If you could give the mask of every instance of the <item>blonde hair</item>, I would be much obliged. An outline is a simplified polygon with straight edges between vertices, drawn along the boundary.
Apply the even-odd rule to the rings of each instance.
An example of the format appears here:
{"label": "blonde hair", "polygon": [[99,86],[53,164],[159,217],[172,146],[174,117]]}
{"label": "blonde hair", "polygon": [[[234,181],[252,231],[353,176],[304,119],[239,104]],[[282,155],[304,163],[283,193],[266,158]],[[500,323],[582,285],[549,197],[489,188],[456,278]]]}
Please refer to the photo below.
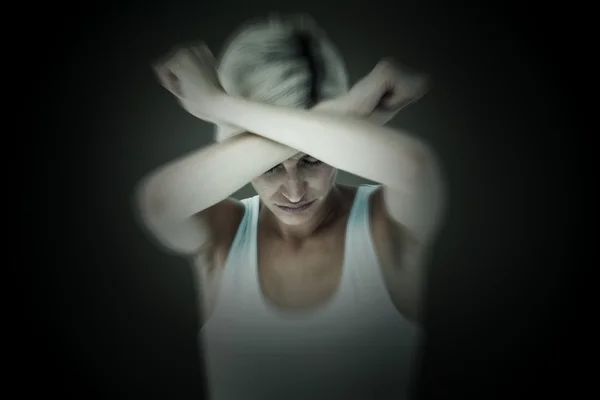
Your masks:
{"label": "blonde hair", "polygon": [[[218,73],[221,84],[227,93],[251,100],[280,106],[300,108],[311,108],[320,101],[336,97],[348,91],[348,77],[345,64],[339,52],[325,34],[309,16],[303,14],[289,16],[273,15],[265,19],[250,21],[245,24],[234,33],[222,53],[218,58]],[[215,140],[220,141],[234,134],[235,129],[217,126]]]}

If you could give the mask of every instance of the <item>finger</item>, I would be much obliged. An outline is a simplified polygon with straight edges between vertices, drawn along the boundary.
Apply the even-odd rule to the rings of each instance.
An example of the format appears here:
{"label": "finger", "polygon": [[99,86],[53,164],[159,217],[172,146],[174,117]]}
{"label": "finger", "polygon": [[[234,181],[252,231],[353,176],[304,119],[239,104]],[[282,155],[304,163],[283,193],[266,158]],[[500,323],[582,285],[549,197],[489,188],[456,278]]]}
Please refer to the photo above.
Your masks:
{"label": "finger", "polygon": [[159,82],[163,87],[173,94],[177,96],[181,96],[181,83],[179,79],[172,69],[169,65],[161,65],[155,67],[155,71]]}
{"label": "finger", "polygon": [[383,99],[378,106],[378,108],[388,111],[396,111],[404,107],[409,104],[412,100],[406,98],[401,96],[394,96],[387,98]]}
{"label": "finger", "polygon": [[202,42],[196,46],[192,48],[192,53],[198,60],[201,65],[201,69],[203,70],[203,75],[207,78],[209,83],[215,85],[219,90],[224,91],[224,89],[219,76],[218,67],[218,62],[216,58],[210,49],[205,43]]}
{"label": "finger", "polygon": [[207,45],[203,42],[202,42],[190,48],[192,52],[199,60],[215,69],[216,69],[217,65],[217,61],[214,55]]}
{"label": "finger", "polygon": [[159,64],[157,63],[152,65],[152,68],[161,86],[166,86],[165,75],[165,68],[163,64]]}
{"label": "finger", "polygon": [[180,57],[181,51],[181,47],[173,47],[166,53],[153,63],[153,68],[156,70],[164,69],[166,67],[175,63]]}
{"label": "finger", "polygon": [[377,107],[382,108],[388,110],[393,110],[402,106],[405,102],[408,97],[407,93],[404,87],[397,84],[391,89],[387,91],[379,100]]}
{"label": "finger", "polygon": [[174,90],[173,84],[175,83],[175,79],[176,77],[169,68],[165,64],[155,68],[157,78],[161,86],[170,91]]}
{"label": "finger", "polygon": [[161,85],[168,88],[172,77],[174,60],[176,54],[176,50],[172,50],[166,55],[162,57],[152,65],[152,67]]}
{"label": "finger", "polygon": [[163,87],[175,95],[175,92],[178,88],[178,80],[175,74],[165,65],[155,68],[157,78],[161,86]]}
{"label": "finger", "polygon": [[403,107],[418,100],[426,94],[428,90],[428,78],[423,75],[415,76],[398,80],[390,97],[382,99],[382,105],[393,108],[398,107]]}
{"label": "finger", "polygon": [[165,84],[164,79],[166,68],[166,66],[170,58],[170,57],[166,56],[162,56],[161,58],[152,63],[152,68],[156,76],[159,80],[162,86],[163,85]]}
{"label": "finger", "polygon": [[177,47],[173,49],[168,55],[163,58],[164,61],[157,63],[155,67],[155,70],[159,78],[161,85],[174,95],[180,98],[184,97],[182,86],[181,77],[183,73],[182,68],[190,62],[190,57],[194,56],[188,48]]}
{"label": "finger", "polygon": [[173,71],[169,69],[166,73],[167,88],[174,94],[179,97],[183,97],[181,81]]}
{"label": "finger", "polygon": [[411,92],[413,97],[419,98],[423,96],[429,89],[429,82],[430,80],[428,76],[424,75],[413,76],[407,83],[408,88]]}

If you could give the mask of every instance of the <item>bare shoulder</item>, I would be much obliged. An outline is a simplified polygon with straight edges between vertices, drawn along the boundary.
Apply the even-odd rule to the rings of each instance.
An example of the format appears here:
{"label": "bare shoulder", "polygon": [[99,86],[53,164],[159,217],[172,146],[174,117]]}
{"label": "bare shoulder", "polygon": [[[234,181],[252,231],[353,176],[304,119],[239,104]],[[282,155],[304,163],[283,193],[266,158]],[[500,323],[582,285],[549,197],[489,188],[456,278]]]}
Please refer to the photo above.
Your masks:
{"label": "bare shoulder", "polygon": [[202,220],[204,225],[210,228],[211,233],[209,239],[205,241],[199,250],[193,254],[192,261],[200,279],[202,302],[201,323],[206,322],[212,314],[216,303],[217,295],[220,289],[220,284],[223,270],[230,248],[245,212],[245,208],[242,202],[234,199],[227,199],[198,214],[196,218]]}
{"label": "bare shoulder", "polygon": [[378,241],[385,242],[398,243],[398,241],[405,242],[410,242],[416,244],[416,241],[411,239],[408,230],[401,225],[395,222],[388,212],[385,203],[383,186],[379,186],[371,195],[369,201],[369,208],[371,228]]}
{"label": "bare shoulder", "polygon": [[218,203],[201,213],[200,212],[201,218],[205,218],[212,230],[214,235],[214,240],[217,244],[222,240],[227,240],[232,233],[234,234],[242,219],[245,211],[245,207],[241,201],[231,198],[229,198]]}
{"label": "bare shoulder", "polygon": [[[380,224],[386,220],[386,209],[384,203],[383,203],[382,186],[380,186],[370,195],[369,202],[369,208],[371,224],[375,223]],[[337,184],[337,186],[345,202],[347,202],[352,205],[360,186],[342,185]]]}
{"label": "bare shoulder", "polygon": [[344,198],[353,199],[356,194],[358,187],[356,186],[340,184],[336,184],[336,186],[344,197]]}
{"label": "bare shoulder", "polygon": [[216,293],[218,292],[221,272],[232,242],[245,213],[245,207],[242,202],[232,198],[227,198],[187,218],[179,220],[169,220],[153,217],[151,213],[140,210],[139,215],[140,221],[152,238],[164,249],[176,255],[190,259],[198,276],[203,302],[202,319],[208,318],[212,310]]}
{"label": "bare shoulder", "polygon": [[345,207],[349,211],[353,203],[357,193],[359,187],[348,185],[336,184],[336,188],[337,188],[340,194]]}
{"label": "bare shoulder", "polygon": [[158,245],[169,252],[182,256],[195,258],[204,253],[222,245],[235,230],[242,218],[244,211],[244,206],[240,201],[228,198],[183,220],[173,221],[160,220],[149,216],[140,216],[142,224]]}
{"label": "bare shoulder", "polygon": [[[382,187],[378,187],[369,197],[369,217],[372,233],[376,235],[376,241],[386,240],[391,236],[390,228],[393,228],[390,224],[390,219],[387,217],[385,205],[383,201]],[[354,202],[359,188],[358,186],[343,185],[338,184],[337,187],[342,197],[344,203],[347,207],[349,211]]]}
{"label": "bare shoulder", "polygon": [[209,268],[218,268],[222,267],[234,238],[245,213],[245,207],[241,201],[234,199],[227,199],[206,210],[198,217],[205,219],[205,224],[211,228],[211,240],[207,242],[203,250],[205,254],[202,258],[209,262]]}

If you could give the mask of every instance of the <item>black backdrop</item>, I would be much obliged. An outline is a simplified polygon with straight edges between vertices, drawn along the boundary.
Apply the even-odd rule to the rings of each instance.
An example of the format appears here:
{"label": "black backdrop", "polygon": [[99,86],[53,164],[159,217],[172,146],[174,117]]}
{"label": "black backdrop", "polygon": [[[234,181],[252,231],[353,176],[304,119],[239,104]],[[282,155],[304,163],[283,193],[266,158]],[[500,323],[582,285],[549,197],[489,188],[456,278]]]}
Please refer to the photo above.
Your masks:
{"label": "black backdrop", "polygon": [[[149,64],[179,42],[203,39],[217,52],[230,31],[245,20],[275,10],[309,12],[327,32],[344,54],[353,80],[368,71],[381,56],[390,55],[434,77],[434,88],[428,96],[402,113],[393,123],[427,139],[440,155],[450,190],[449,214],[429,272],[426,326],[429,335],[422,351],[421,372],[417,387],[418,398],[519,398],[525,393],[555,392],[565,379],[566,317],[572,314],[566,271],[577,262],[571,247],[580,210],[577,137],[566,80],[567,44],[551,21],[556,17],[526,4],[414,2],[297,2],[283,6],[274,1],[148,2],[130,1],[51,6],[34,46],[38,54],[35,74],[44,84],[41,101],[48,122],[28,144],[35,152],[24,168],[35,172],[42,186],[31,187],[33,223],[26,223],[24,258],[31,261],[36,304],[32,318],[36,327],[29,342],[35,351],[32,362],[41,373],[28,374],[46,394],[67,398],[185,399],[202,397],[202,370],[196,353],[197,308],[188,264],[155,248],[136,226],[130,201],[134,183],[152,168],[210,140],[210,127],[186,114],[156,83]],[[343,174],[340,179],[357,183],[358,178]],[[251,194],[247,186],[237,196]]]}

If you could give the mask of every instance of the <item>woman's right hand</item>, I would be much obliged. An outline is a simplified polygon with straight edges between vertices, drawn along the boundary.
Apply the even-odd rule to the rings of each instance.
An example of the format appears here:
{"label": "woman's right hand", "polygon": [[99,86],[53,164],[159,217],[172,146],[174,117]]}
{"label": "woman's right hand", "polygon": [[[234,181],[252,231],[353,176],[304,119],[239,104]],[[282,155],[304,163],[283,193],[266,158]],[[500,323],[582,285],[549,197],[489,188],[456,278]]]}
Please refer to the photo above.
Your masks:
{"label": "woman's right hand", "polygon": [[212,53],[204,43],[198,46],[181,47],[172,52],[161,61],[155,65],[154,69],[161,84],[165,88],[175,96],[184,109],[196,117],[211,123],[220,124],[214,117],[214,107],[218,107],[220,103],[219,99],[227,95],[220,84],[216,69],[216,61]]}

